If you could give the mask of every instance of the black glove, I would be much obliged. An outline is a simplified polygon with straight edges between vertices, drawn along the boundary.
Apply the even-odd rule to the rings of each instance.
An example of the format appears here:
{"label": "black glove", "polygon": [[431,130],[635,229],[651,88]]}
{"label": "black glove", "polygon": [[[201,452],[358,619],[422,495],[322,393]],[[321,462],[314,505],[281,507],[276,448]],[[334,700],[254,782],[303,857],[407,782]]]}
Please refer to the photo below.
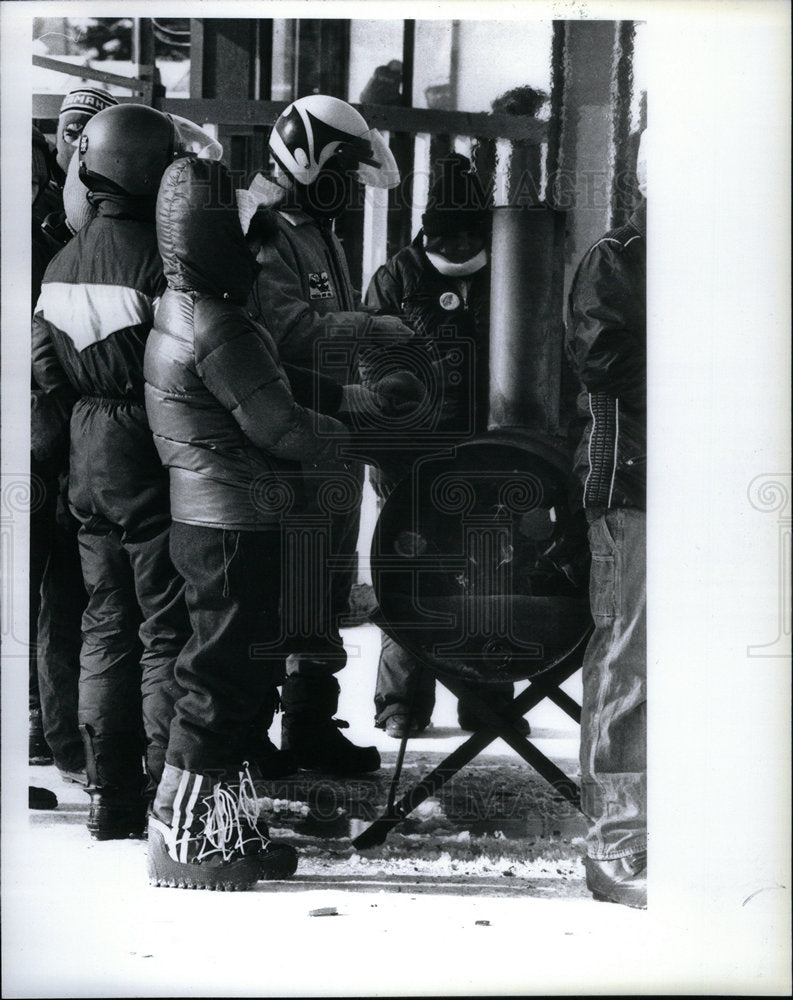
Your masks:
{"label": "black glove", "polygon": [[426,394],[425,386],[416,376],[406,371],[400,371],[387,375],[373,384],[372,389],[384,402],[383,411],[386,416],[403,416],[417,409],[424,401]]}

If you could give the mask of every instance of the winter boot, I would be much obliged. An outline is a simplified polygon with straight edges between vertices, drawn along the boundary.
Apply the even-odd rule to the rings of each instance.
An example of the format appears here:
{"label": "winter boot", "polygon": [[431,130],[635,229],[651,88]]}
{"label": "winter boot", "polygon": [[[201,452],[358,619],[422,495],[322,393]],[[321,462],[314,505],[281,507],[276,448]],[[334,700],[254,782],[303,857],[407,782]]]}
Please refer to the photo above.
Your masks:
{"label": "winter boot", "polygon": [[380,766],[380,756],[375,746],[358,747],[345,738],[338,730],[348,727],[348,723],[332,718],[338,707],[339,685],[334,675],[311,677],[293,675],[287,677],[282,690],[282,702],[284,713],[282,725],[282,748],[293,752],[299,767],[336,775],[351,776],[377,771]]}
{"label": "winter boot", "polygon": [[275,714],[280,708],[280,700],[277,687],[273,686],[266,696],[260,712],[251,728],[246,751],[257,775],[266,780],[280,779],[294,774],[299,768],[294,754],[285,749],[278,749],[269,738],[268,731],[272,725]]}
{"label": "winter boot", "polygon": [[29,792],[28,805],[30,809],[45,810],[53,810],[58,808],[58,801],[56,796],[51,790],[34,786],[29,786]]}
{"label": "winter boot", "polygon": [[[494,686],[488,688],[480,687],[475,689],[475,697],[468,698],[462,697],[458,703],[458,720],[460,728],[468,732],[472,732],[485,728],[485,724],[480,720],[476,711],[476,702],[481,701],[502,715],[508,709],[513,700],[513,689],[511,684],[505,688]],[[519,733],[528,737],[531,733],[529,722],[513,710],[508,710],[508,714],[513,727]]]}
{"label": "winter boot", "polygon": [[148,839],[148,871],[150,882],[157,886],[228,891],[250,889],[259,879],[281,877],[280,872],[292,874],[296,866],[296,854],[291,848],[281,852],[276,844],[268,861],[271,844],[257,827],[257,810],[250,799],[251,789],[243,789],[239,776],[227,776],[232,780],[185,771],[166,763],[149,820]]}
{"label": "winter boot", "polygon": [[144,793],[145,776],[143,770],[143,740],[135,733],[97,734],[91,725],[80,726],[83,737],[86,756],[86,790],[91,800],[87,827],[92,837],[97,840],[122,839],[145,836],[147,803]]}
{"label": "winter boot", "polygon": [[45,737],[43,728],[41,710],[30,708],[29,713],[29,765],[49,765],[53,763],[53,756]]}
{"label": "winter boot", "polygon": [[297,868],[298,856],[296,851],[292,846],[280,841],[271,840],[266,822],[259,816],[259,805],[254,784],[247,762],[239,776],[239,796],[241,815],[245,823],[254,830],[261,842],[261,849],[258,857],[260,866],[259,880],[283,879],[293,875]]}

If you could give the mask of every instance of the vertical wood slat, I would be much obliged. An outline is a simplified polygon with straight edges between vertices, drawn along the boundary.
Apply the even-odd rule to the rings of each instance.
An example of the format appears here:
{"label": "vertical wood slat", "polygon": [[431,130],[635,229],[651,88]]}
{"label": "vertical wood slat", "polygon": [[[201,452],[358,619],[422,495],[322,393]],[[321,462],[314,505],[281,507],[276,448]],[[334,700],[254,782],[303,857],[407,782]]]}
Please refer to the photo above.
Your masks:
{"label": "vertical wood slat", "polygon": [[[387,241],[389,192],[385,189],[366,187],[364,206],[362,273],[362,293],[364,293],[373,274],[387,260]],[[388,142],[388,134],[384,132],[383,137]]]}
{"label": "vertical wood slat", "polygon": [[421,227],[421,217],[426,206],[430,183],[430,152],[431,138],[428,133],[420,133],[415,136],[414,149],[413,188],[413,196],[411,210],[411,231],[414,236]]}
{"label": "vertical wood slat", "polygon": [[192,99],[203,99],[204,51],[204,19],[190,18],[190,73],[189,94]]}
{"label": "vertical wood slat", "polygon": [[513,149],[513,143],[507,139],[498,139],[495,143],[495,165],[493,177],[493,202],[495,207],[509,205],[509,187],[510,165]]}
{"label": "vertical wood slat", "polygon": [[630,215],[638,188],[635,178],[635,161],[638,148],[638,137],[632,143],[630,135],[632,94],[633,90],[633,57],[635,26],[634,21],[621,21],[618,26],[615,59],[613,90],[613,132],[614,166],[611,191],[611,213],[610,226],[616,227],[624,224]]}
{"label": "vertical wood slat", "polygon": [[343,19],[316,19],[304,18],[296,21],[297,28],[296,49],[296,79],[295,98],[320,93],[346,99],[349,74],[350,36],[350,21]]}
{"label": "vertical wood slat", "polygon": [[401,104],[406,107],[412,107],[413,103],[414,77],[415,43],[416,20],[405,20],[403,24],[402,75],[402,85]]}

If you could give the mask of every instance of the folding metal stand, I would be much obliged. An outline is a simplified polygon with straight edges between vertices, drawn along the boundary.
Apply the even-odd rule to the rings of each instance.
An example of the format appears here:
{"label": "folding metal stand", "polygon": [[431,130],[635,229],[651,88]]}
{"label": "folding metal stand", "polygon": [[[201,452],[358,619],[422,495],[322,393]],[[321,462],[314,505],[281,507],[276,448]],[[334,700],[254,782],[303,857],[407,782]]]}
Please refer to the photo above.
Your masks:
{"label": "folding metal stand", "polygon": [[531,680],[529,686],[504,708],[495,709],[484,700],[468,685],[434,669],[429,661],[424,664],[442,684],[458,698],[466,699],[470,708],[479,716],[482,725],[475,732],[417,784],[395,801],[409,736],[404,736],[401,742],[385,812],[351,841],[356,848],[363,849],[383,844],[388,833],[424,801],[442,789],[446,783],[496,739],[500,737],[511,747],[565,799],[580,809],[580,788],[526,738],[514,728],[511,719],[523,716],[547,697],[580,726],[582,708],[559,687],[580,668],[590,632],[587,632],[563,659]]}

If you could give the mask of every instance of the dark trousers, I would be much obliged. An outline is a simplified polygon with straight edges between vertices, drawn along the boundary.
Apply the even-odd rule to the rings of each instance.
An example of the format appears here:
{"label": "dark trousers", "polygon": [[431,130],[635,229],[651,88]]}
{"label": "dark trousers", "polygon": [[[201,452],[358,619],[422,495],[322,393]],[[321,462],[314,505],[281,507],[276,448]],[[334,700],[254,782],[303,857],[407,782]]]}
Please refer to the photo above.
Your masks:
{"label": "dark trousers", "polygon": [[286,645],[289,652],[286,662],[287,676],[327,677],[338,672],[346,665],[347,657],[339,631],[349,608],[350,593],[358,572],[357,542],[360,525],[360,504],[364,468],[356,462],[346,466],[331,464],[303,475],[307,500],[304,516],[299,523],[285,526],[286,542],[291,552],[301,551],[295,567],[290,563],[288,584],[284,588],[284,619],[287,629]]}
{"label": "dark trousers", "polygon": [[79,701],[80,725],[89,725],[96,734],[106,736],[146,731],[147,756],[161,766],[177,692],[172,667],[189,633],[182,581],[169,556],[170,517],[164,517],[157,523],[149,522],[145,528],[125,530],[92,514],[81,526],[78,534],[84,580],[90,598],[83,619],[83,637]]}
{"label": "dark trousers", "polygon": [[57,476],[38,476],[42,499],[31,511],[30,568],[30,674],[29,704],[32,709],[40,708],[44,733],[57,765],[69,770],[82,767],[83,749],[78,727],[77,710],[81,636],[81,618],[87,602],[77,542],[77,522],[59,502],[59,484]]}
{"label": "dark trousers", "polygon": [[435,677],[422,663],[384,633],[381,639],[381,650],[378,668],[375,695],[376,723],[381,727],[392,715],[409,715],[414,722],[424,728],[431,718],[435,703]]}
{"label": "dark trousers", "polygon": [[175,674],[180,692],[171,726],[166,761],[175,767],[197,773],[234,770],[244,762],[248,736],[272,690],[274,676],[284,657],[279,644],[281,537],[277,529],[261,531],[234,531],[174,523],[171,533],[171,553],[174,564],[185,579],[185,594],[192,633],[176,661]]}

